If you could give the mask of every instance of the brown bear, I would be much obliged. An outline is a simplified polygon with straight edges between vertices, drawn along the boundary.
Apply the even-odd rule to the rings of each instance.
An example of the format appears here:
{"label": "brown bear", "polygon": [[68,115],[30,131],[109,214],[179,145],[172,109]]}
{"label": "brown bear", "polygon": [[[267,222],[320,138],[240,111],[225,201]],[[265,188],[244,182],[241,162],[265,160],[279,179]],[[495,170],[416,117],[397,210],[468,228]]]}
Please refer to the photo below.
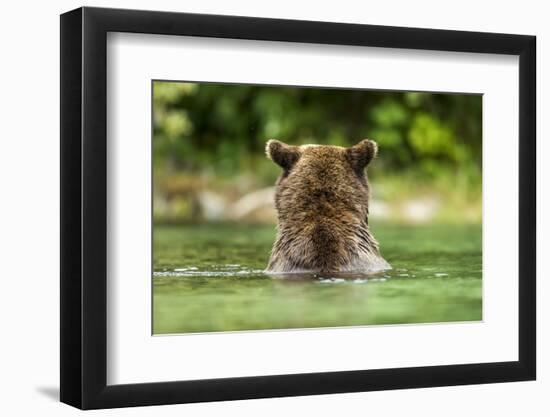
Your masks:
{"label": "brown bear", "polygon": [[377,153],[377,145],[374,141],[366,139],[349,148],[326,145],[313,145],[291,146],[276,140],[269,140],[266,145],[266,155],[284,170],[276,183],[275,202],[278,218],[277,235],[266,272],[271,273],[336,273],[341,272],[374,273],[391,267],[380,255],[378,243],[370,233],[368,222],[370,189],[365,169]]}

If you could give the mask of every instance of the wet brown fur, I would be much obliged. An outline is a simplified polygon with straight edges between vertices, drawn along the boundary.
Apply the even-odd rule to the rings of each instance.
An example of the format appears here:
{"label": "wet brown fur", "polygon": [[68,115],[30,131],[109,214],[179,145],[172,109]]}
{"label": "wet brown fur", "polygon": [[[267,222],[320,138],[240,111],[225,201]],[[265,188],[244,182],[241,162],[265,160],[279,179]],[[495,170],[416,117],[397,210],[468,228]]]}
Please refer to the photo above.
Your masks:
{"label": "wet brown fur", "polygon": [[267,141],[266,152],[269,158],[282,167],[283,171],[276,184],[275,204],[278,216],[278,233],[266,271],[275,273],[310,272],[374,272],[390,268],[389,264],[380,256],[378,243],[369,231],[368,216],[370,190],[365,168],[378,152],[376,142],[366,139],[351,148],[323,145],[290,146],[276,140]]}

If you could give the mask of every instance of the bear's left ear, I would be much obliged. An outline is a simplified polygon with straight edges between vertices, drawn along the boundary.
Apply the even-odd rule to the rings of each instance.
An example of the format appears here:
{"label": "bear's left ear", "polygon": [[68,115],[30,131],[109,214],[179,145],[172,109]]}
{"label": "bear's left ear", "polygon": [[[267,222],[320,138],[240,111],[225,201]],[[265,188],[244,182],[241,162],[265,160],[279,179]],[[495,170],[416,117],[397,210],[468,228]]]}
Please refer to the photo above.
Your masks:
{"label": "bear's left ear", "polygon": [[290,170],[298,160],[300,157],[300,153],[297,147],[295,146],[288,145],[280,141],[274,139],[270,139],[266,144],[266,155],[273,161],[281,167],[286,170]]}
{"label": "bear's left ear", "polygon": [[351,147],[346,149],[346,155],[348,160],[350,164],[357,173],[361,174],[365,168],[370,162],[378,153],[378,148],[377,143],[369,139],[365,139],[357,144]]}

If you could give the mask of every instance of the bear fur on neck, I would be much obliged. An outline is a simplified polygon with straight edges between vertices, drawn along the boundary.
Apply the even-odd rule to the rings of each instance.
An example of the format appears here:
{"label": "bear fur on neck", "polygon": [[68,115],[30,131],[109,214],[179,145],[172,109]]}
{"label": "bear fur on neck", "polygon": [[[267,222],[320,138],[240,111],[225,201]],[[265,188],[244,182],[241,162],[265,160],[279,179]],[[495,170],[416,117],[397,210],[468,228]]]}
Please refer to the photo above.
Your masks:
{"label": "bear fur on neck", "polygon": [[368,224],[370,189],[365,169],[377,154],[376,142],[366,139],[349,148],[325,145],[313,145],[291,146],[277,140],[267,141],[266,155],[284,170],[276,182],[275,204],[278,217],[278,231],[267,269],[270,273],[321,272],[357,272],[374,273],[391,267],[380,255],[378,243],[370,232]]}

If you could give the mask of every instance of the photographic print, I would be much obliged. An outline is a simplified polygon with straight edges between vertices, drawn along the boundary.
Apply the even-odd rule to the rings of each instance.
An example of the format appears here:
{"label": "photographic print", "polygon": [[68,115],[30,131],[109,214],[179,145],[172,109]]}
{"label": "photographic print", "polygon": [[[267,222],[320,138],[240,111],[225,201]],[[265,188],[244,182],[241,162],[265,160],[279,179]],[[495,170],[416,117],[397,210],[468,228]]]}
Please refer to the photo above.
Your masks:
{"label": "photographic print", "polygon": [[60,30],[60,173],[60,401],[81,409],[92,409],[526,381],[536,379],[536,37],[526,35],[248,17],[82,7],[62,14]]}
{"label": "photographic print", "polygon": [[237,84],[154,80],[152,86],[153,258],[153,331],[154,335],[477,321],[482,320],[482,96],[473,94]]}

